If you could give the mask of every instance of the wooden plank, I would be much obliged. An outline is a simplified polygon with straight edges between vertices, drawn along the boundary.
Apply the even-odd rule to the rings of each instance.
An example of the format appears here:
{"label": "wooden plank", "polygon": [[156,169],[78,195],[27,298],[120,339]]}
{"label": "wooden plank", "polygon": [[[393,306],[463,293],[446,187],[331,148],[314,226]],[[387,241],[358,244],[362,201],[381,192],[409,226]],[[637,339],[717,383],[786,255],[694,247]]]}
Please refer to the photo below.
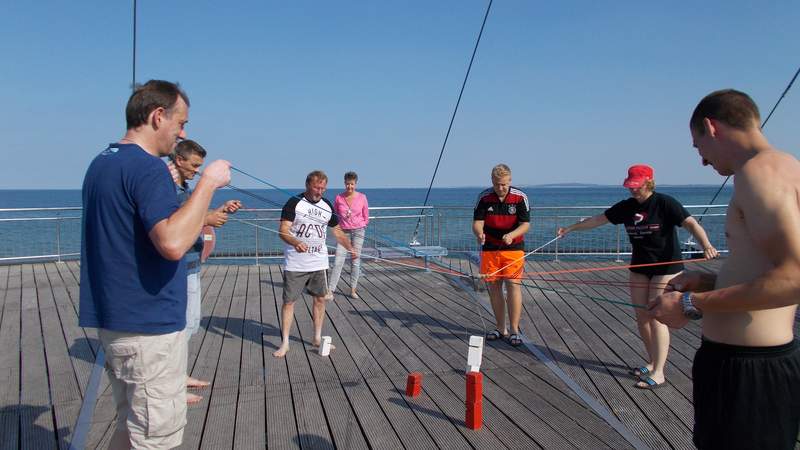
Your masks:
{"label": "wooden plank", "polygon": [[63,277],[57,266],[64,265],[56,263],[45,264],[45,269],[49,281],[61,326],[66,342],[68,354],[76,377],[78,390],[81,398],[85,395],[85,389],[88,382],[95,358],[95,354],[91,341],[85,330],[78,325],[78,316],[71,300]]}
{"label": "wooden plank", "polygon": [[36,288],[32,265],[23,265],[22,271],[21,324],[21,362],[22,370],[21,377],[20,412],[21,444],[23,448],[55,448],[56,438],[50,405],[50,395],[48,391],[48,376],[44,345],[42,338],[42,329],[39,314]]}
{"label": "wooden plank", "polygon": [[[290,332],[291,346],[289,352],[284,356],[288,369],[289,383],[294,404],[298,433],[297,437],[301,447],[312,446],[316,448],[333,448],[333,438],[323,410],[323,404],[310,369],[308,358],[305,352],[312,351],[310,337],[305,339],[301,336],[309,334],[309,330],[313,330],[310,319],[302,314],[304,308],[295,306],[295,324]],[[272,268],[273,281],[279,277],[277,268]]]}
{"label": "wooden plank", "polygon": [[3,301],[3,310],[0,322],[0,373],[3,381],[0,385],[0,447],[9,449],[20,448],[19,424],[20,353],[21,281],[21,265],[3,267],[7,277],[3,285],[2,295]]}
{"label": "wooden plank", "polygon": [[3,292],[4,303],[2,320],[0,320],[0,348],[4,349],[0,353],[0,374],[5,382],[0,384],[0,409],[5,410],[14,410],[19,404],[20,374],[20,349],[21,285],[21,266],[10,266],[10,275]]}
{"label": "wooden plank", "polygon": [[[320,357],[313,348],[307,355],[313,375],[318,385],[322,384],[326,389],[320,388],[320,395],[336,447],[357,448],[400,448],[402,444],[369,388],[363,381],[343,339],[338,333],[334,310],[327,312],[322,334],[331,336],[333,343],[338,347],[327,357]],[[311,323],[313,300],[310,296],[304,295],[303,302],[296,305],[296,315],[298,309],[302,309],[299,315]]]}
{"label": "wooden plank", "polygon": [[242,343],[239,385],[239,395],[237,407],[234,442],[233,449],[262,449],[266,447],[266,429],[264,383],[264,359],[261,332],[261,285],[258,267],[250,265],[247,269],[247,291],[242,332]]}
{"label": "wooden plank", "polygon": [[265,384],[264,390],[265,394],[267,443],[267,448],[294,449],[300,448],[300,441],[297,437],[299,433],[295,415],[295,405],[290,386],[287,362],[286,358],[276,358],[272,356],[273,351],[279,347],[281,340],[279,312],[282,302],[282,280],[280,272],[274,265],[259,267],[260,278],[265,284],[260,296],[262,318],[264,325],[262,331],[263,353]]}
{"label": "wooden plank", "polygon": [[207,271],[203,283],[208,283],[204,293],[201,308],[204,317],[201,323],[201,327],[197,334],[191,339],[193,345],[200,345],[192,364],[191,375],[198,379],[212,381],[212,388],[197,392],[204,397],[200,403],[189,406],[187,410],[187,423],[181,448],[194,449],[199,448],[205,435],[205,426],[210,405],[209,396],[213,388],[214,376],[218,366],[219,355],[222,345],[222,337],[220,330],[224,330],[237,269],[235,266],[219,266],[210,277]]}
{"label": "wooden plank", "polygon": [[61,447],[65,447],[70,438],[72,427],[76,421],[79,410],[73,407],[75,403],[79,405],[82,398],[75,373],[70,358],[61,323],[48,276],[43,265],[38,264],[33,266],[35,284],[39,304],[38,309],[41,322],[44,351],[50,390],[49,394],[52,405],[58,441]]}
{"label": "wooden plank", "polygon": [[202,274],[200,279],[201,287],[201,316],[200,327],[195,334],[189,341],[188,355],[188,372],[191,373],[198,357],[198,354],[202,344],[208,324],[209,316],[212,313],[214,305],[218,297],[215,295],[209,295],[208,290],[215,286],[215,292],[219,292],[219,286],[211,284],[218,279],[216,276],[218,270],[221,270],[224,275],[226,268],[216,265],[207,268],[204,264],[201,269]]}
{"label": "wooden plank", "polygon": [[116,405],[113,398],[108,376],[104,376],[101,380],[100,386],[98,390],[99,394],[95,408],[91,426],[86,441],[86,448],[106,448],[102,444],[110,439],[116,425]]}
{"label": "wooden plank", "polygon": [[[226,278],[226,285],[231,282],[230,308],[228,310],[222,335],[222,343],[217,361],[217,368],[214,376],[212,389],[209,395],[209,409],[207,414],[201,447],[214,449],[232,447],[235,430],[237,400],[238,400],[240,364],[241,360],[243,318],[247,289],[247,268],[242,266],[229,269],[229,274],[233,270],[237,275]],[[224,285],[223,290],[228,291]]]}

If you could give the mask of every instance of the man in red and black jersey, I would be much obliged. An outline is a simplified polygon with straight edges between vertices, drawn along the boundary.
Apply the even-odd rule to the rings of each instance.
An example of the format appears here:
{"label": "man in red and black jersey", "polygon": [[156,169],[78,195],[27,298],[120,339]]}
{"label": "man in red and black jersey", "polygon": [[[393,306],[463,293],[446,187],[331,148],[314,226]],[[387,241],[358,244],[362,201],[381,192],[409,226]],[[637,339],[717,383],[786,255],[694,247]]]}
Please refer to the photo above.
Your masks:
{"label": "man in red and black jersey", "polygon": [[[487,282],[492,306],[496,319],[496,329],[486,335],[486,339],[490,341],[505,337],[512,346],[518,346],[523,342],[519,327],[522,306],[521,291],[519,282],[524,271],[524,235],[529,230],[530,210],[528,199],[525,193],[511,185],[511,170],[506,164],[499,164],[492,169],[492,187],[483,191],[479,196],[474,211],[473,231],[482,247],[481,272]],[[505,312],[507,304],[511,332],[510,336],[505,323]],[[507,295],[504,299],[502,287],[504,279]]]}

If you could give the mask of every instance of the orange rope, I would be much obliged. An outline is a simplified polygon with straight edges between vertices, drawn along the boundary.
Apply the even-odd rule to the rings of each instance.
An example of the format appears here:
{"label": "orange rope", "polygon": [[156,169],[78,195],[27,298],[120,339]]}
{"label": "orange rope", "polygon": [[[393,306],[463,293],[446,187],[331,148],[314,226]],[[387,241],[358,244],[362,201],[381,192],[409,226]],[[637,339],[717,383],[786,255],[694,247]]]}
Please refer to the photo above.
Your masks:
{"label": "orange rope", "polygon": [[705,258],[697,258],[695,259],[672,261],[653,263],[629,265],[598,267],[581,269],[568,269],[552,271],[530,272],[525,272],[524,275],[529,276],[551,275],[573,273],[580,273],[602,271],[626,269],[634,268],[649,267],[667,265],[671,265],[681,263],[696,263],[708,260]]}

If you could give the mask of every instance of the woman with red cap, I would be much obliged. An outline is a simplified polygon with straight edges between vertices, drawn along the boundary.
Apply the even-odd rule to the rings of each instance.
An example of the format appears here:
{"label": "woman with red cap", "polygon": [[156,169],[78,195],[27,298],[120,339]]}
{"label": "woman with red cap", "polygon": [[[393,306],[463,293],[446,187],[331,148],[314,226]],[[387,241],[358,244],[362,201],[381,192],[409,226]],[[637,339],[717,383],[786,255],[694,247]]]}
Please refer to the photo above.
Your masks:
{"label": "woman with red cap", "polygon": [[[628,169],[628,175],[623,184],[631,192],[631,198],[619,202],[600,214],[558,230],[558,235],[563,236],[573,231],[588,230],[607,223],[624,224],[632,246],[631,266],[674,261],[674,264],[630,268],[630,294],[633,304],[646,306],[649,300],[661,294],[668,281],[683,270],[680,245],[678,240],[676,227],[685,227],[702,246],[706,258],[717,258],[718,252],[711,244],[703,228],[676,199],[670,196],[655,192],[654,172],[651,166],[641,164],[632,166]],[[649,358],[647,365],[630,369],[632,374],[640,379],[634,386],[643,389],[655,389],[662,386],[665,381],[664,370],[668,354],[670,337],[668,327],[653,319],[641,308],[636,308],[637,325]]]}

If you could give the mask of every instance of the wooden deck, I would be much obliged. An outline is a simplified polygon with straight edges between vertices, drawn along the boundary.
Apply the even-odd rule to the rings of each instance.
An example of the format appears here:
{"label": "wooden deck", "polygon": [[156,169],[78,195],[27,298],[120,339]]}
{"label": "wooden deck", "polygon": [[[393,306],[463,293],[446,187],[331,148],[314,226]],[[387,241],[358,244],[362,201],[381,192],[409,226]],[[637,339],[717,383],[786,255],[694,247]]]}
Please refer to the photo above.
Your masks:
{"label": "wooden deck", "polygon": [[[493,327],[485,290],[467,292],[465,284],[445,275],[380,263],[367,263],[360,281],[358,301],[339,295],[328,306],[324,334],[331,335],[338,348],[326,359],[310,348],[311,299],[306,297],[297,306],[290,353],[282,360],[270,356],[279,342],[278,316],[282,293],[281,270],[277,265],[247,266],[208,265],[203,268],[203,327],[190,343],[190,369],[194,377],[213,381],[200,404],[190,406],[183,448],[234,448],[633,448],[626,432],[649,448],[692,448],[691,363],[700,339],[697,323],[673,333],[668,370],[669,386],[655,391],[636,390],[626,368],[644,363],[644,352],[630,307],[593,300],[588,297],[628,302],[627,288],[618,282],[627,280],[626,270],[557,275],[560,282],[526,281],[522,327],[529,344],[515,349],[503,342],[488,343],[484,351],[482,371],[484,377],[483,428],[475,432],[464,427],[465,371],[468,337]],[[98,347],[96,330],[77,327],[79,268],[75,262],[0,266],[0,409],[0,448],[68,448]],[[105,448],[114,425],[113,401],[104,375],[86,448]],[[414,370],[424,374],[422,395],[412,399],[404,395],[406,375]],[[536,263],[528,263],[528,271],[594,267],[610,263]],[[469,273],[476,269],[464,260],[444,260],[455,269]],[[622,432],[602,416],[602,409],[622,425]],[[580,396],[583,392],[601,406],[595,410]],[[567,283],[572,278],[601,284]],[[558,369],[555,373],[545,362],[549,359]],[[348,291],[346,273],[340,286]],[[696,266],[712,269],[719,262]],[[580,388],[572,389],[563,377]]]}

